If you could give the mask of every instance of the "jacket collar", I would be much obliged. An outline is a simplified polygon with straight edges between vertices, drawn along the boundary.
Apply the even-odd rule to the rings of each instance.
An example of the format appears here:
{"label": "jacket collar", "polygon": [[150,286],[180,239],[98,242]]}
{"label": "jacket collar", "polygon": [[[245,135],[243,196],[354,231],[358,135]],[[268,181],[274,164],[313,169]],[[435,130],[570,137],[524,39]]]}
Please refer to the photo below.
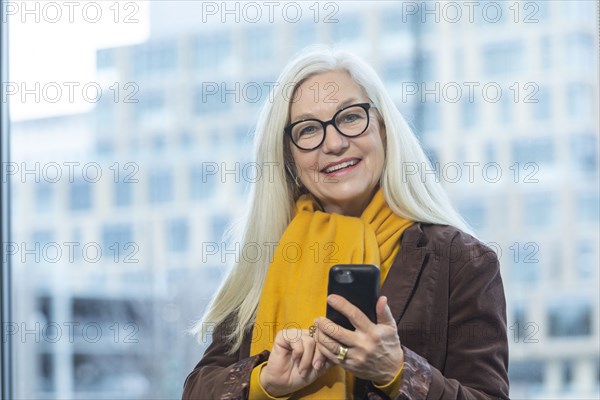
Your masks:
{"label": "jacket collar", "polygon": [[397,323],[400,321],[412,296],[424,264],[425,258],[427,252],[425,246],[427,241],[419,222],[417,222],[405,230],[401,238],[401,246],[397,256],[388,273],[381,289],[381,295],[385,295],[388,299],[388,303],[392,313]]}

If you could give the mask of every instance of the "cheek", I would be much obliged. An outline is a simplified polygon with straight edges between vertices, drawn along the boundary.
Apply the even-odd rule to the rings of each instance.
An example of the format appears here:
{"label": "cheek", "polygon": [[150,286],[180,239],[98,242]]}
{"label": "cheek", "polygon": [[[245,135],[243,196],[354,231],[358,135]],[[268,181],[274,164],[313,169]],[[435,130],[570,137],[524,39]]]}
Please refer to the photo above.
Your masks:
{"label": "cheek", "polygon": [[292,160],[299,175],[306,176],[306,173],[313,170],[316,162],[317,161],[314,155],[310,154],[304,154],[296,150],[292,150]]}

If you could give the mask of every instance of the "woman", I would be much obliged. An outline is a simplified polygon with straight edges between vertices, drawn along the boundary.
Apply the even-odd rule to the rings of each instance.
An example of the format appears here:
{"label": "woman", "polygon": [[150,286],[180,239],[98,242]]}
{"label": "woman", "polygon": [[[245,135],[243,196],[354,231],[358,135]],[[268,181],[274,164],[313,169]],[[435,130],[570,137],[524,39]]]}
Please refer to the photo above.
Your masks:
{"label": "woman", "polygon": [[[508,398],[506,321],[504,293],[496,255],[469,233],[469,229],[450,204],[440,185],[432,180],[420,180],[417,174],[403,174],[403,165],[428,165],[428,160],[373,69],[351,53],[320,48],[301,53],[283,70],[270,102],[264,106],[256,128],[255,161],[285,166],[279,175],[254,185],[247,213],[236,240],[243,244],[276,244],[275,251],[262,251],[259,260],[241,257],[217,293],[196,332],[203,338],[212,327],[212,342],[184,385],[183,399],[302,398],[327,399],[357,398],[384,399]],[[375,324],[343,297],[326,294],[328,269],[335,264],[370,263],[381,267],[381,296],[377,303]],[[348,317],[355,330],[346,330],[323,317],[326,303]]]}

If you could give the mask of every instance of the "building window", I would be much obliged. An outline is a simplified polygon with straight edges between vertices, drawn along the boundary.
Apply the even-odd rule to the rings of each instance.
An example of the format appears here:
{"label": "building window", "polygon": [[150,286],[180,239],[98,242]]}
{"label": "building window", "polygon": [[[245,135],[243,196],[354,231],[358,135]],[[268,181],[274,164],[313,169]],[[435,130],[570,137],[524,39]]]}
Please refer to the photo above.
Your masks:
{"label": "building window", "polygon": [[530,103],[533,107],[533,116],[535,120],[546,120],[550,119],[552,114],[551,109],[551,103],[552,103],[550,90],[548,87],[540,86],[537,95],[538,103]]}
{"label": "building window", "polygon": [[530,285],[534,284],[539,281],[539,262],[527,262],[526,257],[518,257],[516,260],[515,257],[511,257],[509,263],[510,261],[510,276],[512,282],[526,285]]}
{"label": "building window", "polygon": [[493,142],[488,142],[485,144],[484,151],[484,159],[485,159],[487,163],[495,162],[497,161],[496,154],[496,147]]}
{"label": "building window", "polygon": [[487,45],[483,49],[483,58],[482,56],[485,74],[491,76],[508,76],[522,71],[524,67],[524,52],[523,43],[520,41],[508,41]]}
{"label": "building window", "polygon": [[114,147],[112,141],[105,139],[99,139],[96,143],[96,151],[99,156],[108,156],[112,155],[114,151]]}
{"label": "building window", "polygon": [[550,36],[545,36],[540,39],[540,59],[541,65],[543,70],[548,70],[552,68],[553,64],[553,53],[552,41]]}
{"label": "building window", "polygon": [[179,137],[179,143],[182,149],[186,150],[190,150],[194,147],[195,141],[195,139],[194,134],[188,131],[183,131],[179,134],[178,139]]}
{"label": "building window", "polygon": [[549,324],[548,335],[551,337],[562,337],[585,336],[590,335],[592,322],[592,308],[588,303],[573,301],[560,301],[562,302],[551,305],[548,311],[548,320]]}
{"label": "building window", "polygon": [[156,133],[152,138],[152,146],[153,150],[157,153],[162,153],[165,149],[167,144],[165,134],[161,133]]}
{"label": "building window", "polygon": [[41,248],[50,243],[53,242],[54,235],[52,230],[46,229],[42,230],[37,230],[33,231],[32,236],[32,240],[33,244],[37,247],[38,246]]}
{"label": "building window", "polygon": [[226,91],[239,92],[238,83],[222,83],[215,93],[212,88],[205,87],[197,89],[194,100],[194,111],[196,115],[204,117],[209,116],[212,114],[222,114],[231,110],[231,102],[235,101],[236,99],[234,94],[226,94]]}
{"label": "building window", "polygon": [[[153,121],[159,118],[164,114],[165,106],[165,100],[164,93],[160,91],[151,91],[153,92],[148,92],[142,95],[137,104],[135,104],[135,118],[138,123],[145,123],[149,121]],[[152,124],[148,122],[147,126],[152,126]]]}
{"label": "building window", "polygon": [[133,229],[130,223],[120,223],[116,224],[105,224],[102,228],[102,256],[109,258],[113,258],[118,260],[122,260],[124,254],[128,254],[131,250],[128,245],[134,242],[133,237]]}
{"label": "building window", "polygon": [[121,180],[117,182],[113,182],[113,202],[115,206],[120,207],[128,206],[132,204],[132,199],[133,189],[132,182],[126,182]]}
{"label": "building window", "polygon": [[462,113],[463,127],[468,130],[473,128],[477,126],[478,120],[479,108],[477,103],[474,99],[471,101],[466,97],[461,103]]}
{"label": "building window", "polygon": [[313,23],[302,22],[302,20],[295,24],[292,29],[295,32],[292,39],[294,43],[296,50],[304,49],[303,48],[318,41],[317,38],[318,37],[316,29],[317,25]]}
{"label": "building window", "polygon": [[427,101],[422,104],[422,110],[421,121],[418,121],[421,126],[422,124],[422,132],[426,134],[440,131],[441,127],[442,117],[442,108],[439,102],[433,101]]}
{"label": "building window", "polygon": [[401,7],[394,7],[392,8],[383,9],[379,19],[380,21],[383,33],[388,34],[397,34],[403,32],[408,32],[410,28],[411,18],[414,15],[407,13],[403,13]]}
{"label": "building window", "polygon": [[230,57],[232,48],[230,36],[225,33],[211,35],[198,37],[194,39],[194,66],[199,69],[216,67],[220,65]]}
{"label": "building window", "polygon": [[581,220],[591,223],[597,223],[600,219],[600,198],[598,192],[588,192],[584,193],[579,193],[576,197],[576,208],[578,213],[577,217]]}
{"label": "building window", "polygon": [[465,63],[464,56],[464,50],[462,49],[456,49],[454,53],[454,77],[457,79],[463,79],[464,75],[464,68]]}
{"label": "building window", "polygon": [[115,66],[114,55],[114,49],[99,49],[96,53],[96,65],[98,70],[106,69],[111,68]]}
{"label": "building window", "polygon": [[511,362],[509,370],[509,378],[510,382],[529,386],[537,385],[541,386],[544,382],[544,363],[540,360],[529,360],[525,361],[515,361]]}
{"label": "building window", "polygon": [[189,246],[189,225],[187,220],[183,218],[178,218],[167,221],[167,246],[169,251],[174,252],[184,252],[188,250]]}
{"label": "building window", "polygon": [[116,127],[115,121],[117,120],[116,115],[116,108],[114,97],[103,95],[97,103],[92,117],[94,121],[96,131],[100,134],[98,134],[99,139],[103,136],[110,135],[115,131]]}
{"label": "building window", "polygon": [[92,208],[93,191],[92,190],[92,183],[82,180],[76,180],[69,184],[69,205],[71,210],[79,211],[84,210],[88,210]]}
{"label": "building window", "polygon": [[216,175],[212,173],[214,169],[219,168],[218,165],[211,163],[203,163],[199,165],[193,165],[190,170],[190,195],[192,199],[196,200],[209,198],[215,194]]}
{"label": "building window", "polygon": [[594,253],[594,248],[591,241],[587,240],[583,240],[578,243],[577,247],[576,260],[576,266],[578,277],[582,281],[587,282],[594,278],[594,272],[598,270],[598,259]]}
{"label": "building window", "polygon": [[76,251],[73,251],[72,256],[72,261],[73,263],[77,263],[81,261],[82,257],[82,249],[85,244],[84,242],[83,244],[83,236],[80,228],[76,227],[71,231],[72,242],[74,242],[76,247]]}
{"label": "building window", "polygon": [[470,201],[461,202],[461,204],[459,207],[460,212],[467,222],[476,229],[484,229],[486,222],[486,211],[484,202],[480,201],[474,201],[470,200]]}
{"label": "building window", "polygon": [[37,213],[47,213],[53,210],[54,204],[54,196],[52,183],[44,181],[35,184],[35,205]]}
{"label": "building window", "polygon": [[275,33],[272,27],[253,27],[245,32],[246,42],[247,60],[248,64],[271,61],[273,60],[275,53]]}
{"label": "building window", "polygon": [[556,215],[556,210],[554,196],[549,193],[537,193],[527,196],[524,200],[524,204],[525,206],[523,219],[525,226],[532,227],[546,227],[550,226]]}
{"label": "building window", "polygon": [[59,262],[61,259],[61,251],[58,243],[54,243],[54,233],[51,229],[34,230],[31,236],[32,243],[21,243],[21,255],[19,261],[26,264],[55,263]]}
{"label": "building window", "polygon": [[177,64],[177,53],[176,44],[173,42],[165,42],[161,43],[151,42],[150,42],[135,46],[132,54],[133,58],[134,72],[137,75],[141,76],[159,73],[166,73],[174,70]]}
{"label": "building window", "polygon": [[411,60],[405,59],[397,59],[385,63],[382,68],[382,79],[387,83],[396,83],[405,82],[413,80],[413,74],[414,66]]}
{"label": "building window", "polygon": [[173,175],[171,171],[166,169],[152,171],[149,175],[149,191],[148,196],[151,204],[161,204],[171,202],[174,198],[174,188]]}
{"label": "building window", "polygon": [[509,326],[509,337],[512,335],[513,342],[518,343],[522,342],[526,339],[528,339],[528,334],[527,330],[529,326],[529,321],[527,321],[525,309],[522,305],[515,307],[513,314],[513,318],[512,325]]}
{"label": "building window", "polygon": [[[238,145],[242,150],[252,145],[252,140],[253,132],[251,127],[245,124],[237,124],[234,129],[235,140]],[[245,150],[243,150],[243,154],[240,155],[243,156],[247,154]]]}
{"label": "building window", "polygon": [[55,371],[53,359],[53,354],[45,353],[41,353],[37,356],[38,358],[38,363],[37,372],[39,381],[39,385],[40,390],[47,393],[52,392],[55,390],[54,380],[55,382]]}
{"label": "building window", "polygon": [[594,67],[595,63],[589,55],[594,54],[596,45],[594,37],[587,33],[576,32],[576,33],[567,34],[565,38],[565,60],[572,71],[592,71]]}
{"label": "building window", "polygon": [[512,147],[513,162],[517,162],[521,164],[529,163],[531,162],[539,164],[552,164],[554,160],[554,143],[552,138],[546,137],[547,138],[524,139],[520,139],[513,142]]}
{"label": "building window", "polygon": [[571,119],[578,121],[589,119],[590,117],[594,115],[593,102],[594,101],[593,90],[589,85],[577,83],[567,85],[567,112]]}
{"label": "building window", "polygon": [[592,134],[578,134],[570,137],[570,144],[571,162],[572,164],[578,172],[594,175],[598,174],[598,140],[596,135]]}
{"label": "building window", "polygon": [[217,215],[212,218],[211,223],[211,237],[215,240],[220,240],[223,236],[228,225],[229,221],[229,217],[225,215]]}
{"label": "building window", "polygon": [[435,60],[435,56],[430,52],[423,52],[417,56],[417,60],[416,69],[420,74],[420,80],[423,82],[432,82],[436,80],[436,73],[437,75]]}
{"label": "building window", "polygon": [[514,101],[509,93],[504,87],[503,92],[504,94],[495,106],[498,107],[499,119],[500,125],[507,126],[511,124],[513,117],[513,107]]}

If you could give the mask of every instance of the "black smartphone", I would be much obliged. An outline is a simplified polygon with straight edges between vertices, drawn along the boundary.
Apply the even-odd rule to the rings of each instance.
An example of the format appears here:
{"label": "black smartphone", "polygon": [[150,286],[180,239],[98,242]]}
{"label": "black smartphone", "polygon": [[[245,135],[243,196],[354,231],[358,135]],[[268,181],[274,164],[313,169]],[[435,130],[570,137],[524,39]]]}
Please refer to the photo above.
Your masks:
{"label": "black smartphone", "polygon": [[[338,264],[330,268],[328,282],[328,294],[336,294],[341,296],[360,309],[372,322],[376,323],[376,303],[379,296],[380,278],[380,271],[377,266],[369,264]],[[326,317],[337,324],[352,331],[356,329],[345,316],[327,304]]]}

